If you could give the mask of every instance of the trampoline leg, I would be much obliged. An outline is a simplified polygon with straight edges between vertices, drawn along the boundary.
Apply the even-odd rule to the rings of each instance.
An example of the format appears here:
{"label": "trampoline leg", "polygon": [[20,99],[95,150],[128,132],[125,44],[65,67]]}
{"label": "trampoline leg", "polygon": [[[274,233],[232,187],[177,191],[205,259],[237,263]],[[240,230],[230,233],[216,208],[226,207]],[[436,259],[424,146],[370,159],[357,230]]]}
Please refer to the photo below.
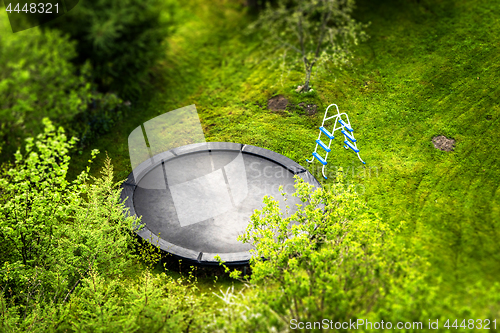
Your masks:
{"label": "trampoline leg", "polygon": [[366,164],[361,158],[359,155],[359,153],[357,153],[357,155],[360,161],[364,164]]}
{"label": "trampoline leg", "polygon": [[322,174],[325,179],[327,179],[327,178],[324,172],[325,170],[325,165],[323,165],[322,170]]}
{"label": "trampoline leg", "polygon": [[306,158],[306,160],[308,163],[312,163],[314,160],[314,158],[313,158],[310,160]]}

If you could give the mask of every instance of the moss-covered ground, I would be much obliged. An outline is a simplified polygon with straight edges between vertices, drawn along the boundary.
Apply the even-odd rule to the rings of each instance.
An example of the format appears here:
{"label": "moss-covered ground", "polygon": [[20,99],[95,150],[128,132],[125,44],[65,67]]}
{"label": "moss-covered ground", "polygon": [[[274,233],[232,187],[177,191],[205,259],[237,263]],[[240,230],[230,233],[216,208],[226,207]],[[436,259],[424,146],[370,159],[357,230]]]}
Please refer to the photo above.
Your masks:
{"label": "moss-covered ground", "polygon": [[[335,68],[315,73],[312,83],[316,93],[306,98],[292,91],[303,78],[300,67],[282,70],[278,64],[272,65],[274,58],[262,58],[258,36],[245,34],[245,29],[252,18],[239,4],[222,0],[215,2],[193,1],[183,7],[182,19],[175,34],[168,40],[164,58],[155,68],[151,84],[143,98],[132,106],[128,115],[111,133],[103,137],[91,147],[106,151],[112,159],[119,178],[124,179],[131,170],[128,158],[127,137],[131,131],[145,121],[170,110],[191,104],[197,105],[207,141],[226,141],[257,145],[283,154],[304,165],[311,153],[325,107],[334,102],[350,116],[362,157],[367,163],[365,169],[351,151],[344,150],[339,140],[329,158],[329,173],[333,175],[337,167],[342,167],[369,205],[394,226],[404,223],[404,240],[430,258],[433,275],[441,278],[443,295],[452,291],[457,293],[472,282],[492,283],[500,273],[500,159],[497,151],[500,140],[500,86],[497,81],[500,70],[500,2],[486,0],[437,1],[385,0],[378,1],[358,0],[357,20],[372,23],[367,30],[371,38],[356,49],[352,66],[341,70]],[[311,117],[298,110],[272,112],[267,109],[267,99],[282,93],[294,104],[304,101],[318,104],[318,113]],[[435,149],[431,141],[438,134],[457,140],[454,151],[446,152]],[[75,170],[82,169],[90,151],[73,157]],[[313,169],[317,178],[322,179],[319,172]]]}

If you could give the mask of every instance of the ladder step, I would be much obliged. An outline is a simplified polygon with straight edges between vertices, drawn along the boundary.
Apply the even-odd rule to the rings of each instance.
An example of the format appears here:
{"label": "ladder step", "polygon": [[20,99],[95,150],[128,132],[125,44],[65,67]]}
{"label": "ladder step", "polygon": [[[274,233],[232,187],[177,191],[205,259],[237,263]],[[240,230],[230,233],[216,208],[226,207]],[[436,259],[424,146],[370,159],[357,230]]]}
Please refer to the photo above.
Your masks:
{"label": "ladder step", "polygon": [[359,153],[359,149],[355,148],[349,141],[345,140],[344,143],[355,152],[358,153]]}
{"label": "ladder step", "polygon": [[338,121],[344,128],[350,132],[353,132],[353,129],[348,126],[343,120],[339,119]]}
{"label": "ladder step", "polygon": [[357,142],[357,140],[347,132],[343,130],[340,131],[349,139],[349,140],[353,142]]}
{"label": "ladder step", "polygon": [[318,128],[331,140],[335,139],[334,138],[333,134],[330,133],[327,129],[322,126]]}
{"label": "ladder step", "polygon": [[327,152],[330,152],[331,150],[331,149],[327,147],[325,143],[323,143],[319,138],[318,140],[317,138],[316,143]]}
{"label": "ladder step", "polygon": [[324,165],[327,165],[327,163],[320,155],[315,152],[312,153],[315,158],[321,163]]}

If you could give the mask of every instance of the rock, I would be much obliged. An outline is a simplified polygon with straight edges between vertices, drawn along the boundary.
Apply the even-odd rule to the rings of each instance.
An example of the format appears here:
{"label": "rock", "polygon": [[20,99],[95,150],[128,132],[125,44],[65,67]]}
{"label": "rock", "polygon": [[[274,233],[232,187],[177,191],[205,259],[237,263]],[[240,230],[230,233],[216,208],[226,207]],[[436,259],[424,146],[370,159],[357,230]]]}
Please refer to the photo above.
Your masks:
{"label": "rock", "polygon": [[435,148],[444,151],[452,151],[454,150],[455,140],[441,135],[442,136],[439,136],[433,137],[432,141],[434,145]]}
{"label": "rock", "polygon": [[303,88],[303,86],[299,85],[295,91],[297,92],[301,92]]}
{"label": "rock", "polygon": [[280,111],[285,110],[288,104],[288,100],[282,95],[277,95],[268,100],[268,109],[270,109],[272,111]]}

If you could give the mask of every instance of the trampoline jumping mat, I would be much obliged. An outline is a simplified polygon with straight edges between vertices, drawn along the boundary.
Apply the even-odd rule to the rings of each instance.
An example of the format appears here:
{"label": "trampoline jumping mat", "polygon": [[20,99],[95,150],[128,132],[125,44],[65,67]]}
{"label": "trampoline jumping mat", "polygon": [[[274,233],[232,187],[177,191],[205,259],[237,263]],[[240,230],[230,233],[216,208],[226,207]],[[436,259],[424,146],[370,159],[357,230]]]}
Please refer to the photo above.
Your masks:
{"label": "trampoline jumping mat", "polygon": [[234,143],[218,142],[200,144],[193,144],[173,149],[154,156],[136,167],[123,185],[121,196],[131,215],[142,216],[143,228],[137,230],[138,235],[151,241],[165,251],[184,259],[206,265],[219,263],[214,258],[217,254],[228,264],[247,264],[251,256],[249,251],[253,246],[238,241],[237,237],[245,232],[246,228],[255,209],[261,209],[263,196],[268,195],[280,200],[280,207],[284,210],[285,204],[279,190],[280,184],[289,195],[287,203],[293,212],[299,200],[291,195],[294,191],[294,174],[319,188],[319,182],[304,168],[289,158],[269,150],[253,146]]}

